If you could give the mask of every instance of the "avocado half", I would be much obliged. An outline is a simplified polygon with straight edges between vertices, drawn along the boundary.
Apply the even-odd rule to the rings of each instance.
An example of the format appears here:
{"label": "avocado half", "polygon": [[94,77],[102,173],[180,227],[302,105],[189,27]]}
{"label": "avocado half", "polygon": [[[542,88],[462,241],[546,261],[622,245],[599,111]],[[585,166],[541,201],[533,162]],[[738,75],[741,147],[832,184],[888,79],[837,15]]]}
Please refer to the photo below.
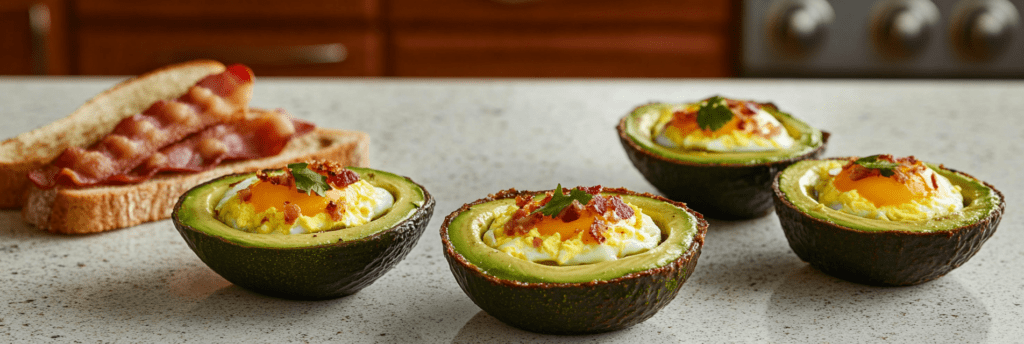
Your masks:
{"label": "avocado half", "polygon": [[490,212],[498,206],[513,204],[517,195],[543,195],[545,191],[532,192],[510,189],[467,204],[447,216],[440,230],[445,256],[459,285],[474,302],[490,315],[512,326],[533,332],[553,334],[576,334],[612,331],[632,326],[649,318],[674,299],[682,285],[694,270],[704,242],[707,224],[701,215],[681,204],[655,195],[637,193],[624,189],[605,189],[604,194],[618,194],[627,202],[639,207],[655,221],[662,230],[662,242],[654,249],[613,261],[573,266],[544,265],[516,258],[488,246],[481,239],[484,231],[493,219]]}
{"label": "avocado half", "polygon": [[[991,185],[962,172],[930,164],[928,166],[961,188],[964,199],[964,209],[960,213],[918,223],[897,222],[865,218],[837,211],[818,203],[812,189],[818,178],[814,169],[830,160],[806,160],[794,164],[777,175],[772,185],[776,211],[791,248],[803,260],[824,273],[853,282],[871,285],[888,286],[914,285],[937,279],[969,260],[994,233],[1002,217],[1005,207],[1003,195]],[[830,158],[845,163],[850,158]]]}
{"label": "avocado half", "polygon": [[314,300],[336,298],[354,293],[371,284],[402,260],[416,244],[432,215],[435,201],[423,187],[407,178],[386,172],[363,168],[349,167],[370,184],[387,190],[396,198],[393,207],[383,215],[364,225],[317,233],[288,235],[248,233],[228,226],[215,217],[214,208],[231,185],[254,175],[253,173],[229,175],[201,184],[182,195],[173,209],[172,221],[190,248],[213,270],[232,283],[253,291],[281,298]]}
{"label": "avocado half", "polygon": [[794,162],[818,157],[823,153],[830,135],[815,128],[779,110],[773,103],[760,103],[766,111],[779,120],[796,142],[793,147],[780,151],[727,153],[673,149],[656,144],[652,136],[655,124],[664,111],[668,111],[679,104],[652,103],[638,107],[620,120],[617,129],[621,143],[633,164],[649,182],[668,198],[685,203],[707,217],[727,220],[756,218],[768,214],[772,208],[771,183],[774,175]]}

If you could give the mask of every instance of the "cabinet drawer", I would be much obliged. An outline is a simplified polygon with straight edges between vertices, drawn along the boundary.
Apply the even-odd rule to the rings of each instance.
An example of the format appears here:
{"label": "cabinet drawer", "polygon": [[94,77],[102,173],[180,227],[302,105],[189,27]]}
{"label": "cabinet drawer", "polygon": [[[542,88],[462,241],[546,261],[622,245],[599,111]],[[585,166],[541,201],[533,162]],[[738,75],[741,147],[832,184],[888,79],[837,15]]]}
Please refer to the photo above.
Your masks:
{"label": "cabinet drawer", "polygon": [[725,34],[720,32],[687,32],[648,30],[621,32],[577,31],[497,31],[483,32],[410,30],[395,32],[393,37],[394,71],[397,76],[524,77],[723,77],[732,75],[730,45]]}
{"label": "cabinet drawer", "polygon": [[313,19],[318,18],[340,20],[369,22],[379,15],[379,0],[311,0],[291,1],[269,0],[146,0],[76,0],[77,14],[85,19],[94,18],[111,18],[177,20],[212,19],[222,20],[271,19],[277,20],[298,19]]}
{"label": "cabinet drawer", "polygon": [[101,28],[90,28],[80,32],[77,71],[82,74],[119,75],[139,74],[167,64],[199,58],[211,58],[227,63],[244,63],[253,68],[257,76],[278,75],[317,76],[381,76],[383,69],[383,49],[382,38],[375,31],[313,28],[305,29],[290,28],[234,30],[230,29],[136,30],[109,30]]}
{"label": "cabinet drawer", "polygon": [[735,0],[525,0],[434,0],[430,1],[412,0],[392,0],[390,7],[390,19],[407,23],[444,22],[517,23],[535,23],[539,22],[560,24],[583,23],[606,23],[610,22],[651,24],[660,23],[695,25],[712,24],[724,24],[729,21],[734,10],[738,7]]}

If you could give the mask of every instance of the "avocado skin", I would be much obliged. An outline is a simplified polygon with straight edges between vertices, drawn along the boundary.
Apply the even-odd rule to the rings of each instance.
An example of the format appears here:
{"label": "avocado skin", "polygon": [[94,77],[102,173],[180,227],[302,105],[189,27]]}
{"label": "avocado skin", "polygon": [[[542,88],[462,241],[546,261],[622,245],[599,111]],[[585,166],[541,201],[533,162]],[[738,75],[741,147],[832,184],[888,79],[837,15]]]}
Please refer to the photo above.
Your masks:
{"label": "avocado skin", "polygon": [[691,208],[710,218],[729,220],[735,220],[757,218],[768,214],[773,208],[771,185],[775,174],[797,161],[816,158],[822,155],[827,145],[830,133],[822,131],[822,144],[812,151],[800,156],[789,159],[759,164],[699,164],[669,159],[647,151],[631,140],[625,130],[628,115],[622,119],[617,128],[622,145],[633,164],[652,185],[668,198],[677,201],[684,202]]}
{"label": "avocado skin", "polygon": [[[384,231],[360,239],[304,248],[269,248],[244,246],[208,234],[181,222],[177,216],[172,216],[174,225],[192,250],[213,270],[232,283],[258,293],[287,299],[306,300],[332,299],[352,294],[371,284],[404,259],[417,243],[432,215],[435,201],[422,185],[416,184],[424,193],[424,204],[409,218]],[[180,200],[173,211],[176,215],[181,204]]]}
{"label": "avocado skin", "polygon": [[[664,266],[630,274],[610,280],[600,280],[583,283],[527,283],[499,278],[485,274],[481,269],[466,260],[447,240],[449,223],[460,213],[467,210],[472,206],[496,199],[509,197],[509,193],[501,193],[466,205],[447,216],[440,232],[445,249],[444,254],[449,266],[459,285],[471,300],[490,315],[507,324],[530,332],[565,335],[599,333],[623,329],[642,322],[651,317],[675,298],[684,283],[694,270],[701,252],[708,224],[700,214],[693,212],[683,204],[648,194],[643,195],[680,206],[695,216],[698,222],[698,231],[688,249],[671,263]],[[510,197],[516,197],[514,191]]]}
{"label": "avocado skin", "polygon": [[[826,274],[852,282],[878,286],[901,286],[914,285],[937,279],[968,261],[995,232],[1005,209],[1005,202],[1001,201],[998,207],[981,221],[945,231],[923,232],[890,231],[872,232],[860,231],[813,217],[799,210],[786,198],[779,186],[779,173],[772,184],[776,213],[792,250],[804,261]],[[1002,199],[1002,194],[988,183],[983,183]]]}

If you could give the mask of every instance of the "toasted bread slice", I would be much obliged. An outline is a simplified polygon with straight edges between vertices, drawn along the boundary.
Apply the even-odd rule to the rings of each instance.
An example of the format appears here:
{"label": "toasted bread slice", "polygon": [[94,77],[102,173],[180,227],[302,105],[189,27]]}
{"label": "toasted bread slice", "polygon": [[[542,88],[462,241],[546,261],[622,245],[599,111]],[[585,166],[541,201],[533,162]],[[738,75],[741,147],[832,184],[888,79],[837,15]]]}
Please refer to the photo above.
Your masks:
{"label": "toasted bread slice", "polygon": [[27,202],[21,211],[26,222],[51,232],[73,234],[91,233],[132,226],[146,222],[168,218],[177,199],[187,190],[201,183],[227,174],[250,172],[261,169],[282,167],[289,163],[317,159],[334,161],[346,166],[368,166],[369,135],[359,132],[319,128],[312,132],[293,139],[279,155],[265,158],[224,163],[210,170],[197,173],[165,173],[139,184],[112,186],[101,186],[76,189],[59,187],[48,190],[42,190],[29,183]]}
{"label": "toasted bread slice", "polygon": [[30,184],[27,178],[27,172],[38,168],[50,162],[66,149],[73,146],[86,147],[96,142],[112,130],[122,119],[141,112],[158,100],[175,98],[183,94],[198,81],[209,75],[223,72],[226,67],[219,62],[210,60],[198,60],[164,67],[122,82],[91,99],[68,116],[39,128],[0,142],[0,208],[16,208],[24,205],[24,194]]}

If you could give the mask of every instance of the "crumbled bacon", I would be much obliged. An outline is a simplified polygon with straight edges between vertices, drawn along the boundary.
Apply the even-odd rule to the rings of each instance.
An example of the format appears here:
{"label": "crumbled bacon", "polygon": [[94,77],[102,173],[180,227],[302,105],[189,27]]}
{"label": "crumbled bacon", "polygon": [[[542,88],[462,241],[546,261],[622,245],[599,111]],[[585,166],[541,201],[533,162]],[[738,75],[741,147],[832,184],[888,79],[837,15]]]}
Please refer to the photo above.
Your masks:
{"label": "crumbled bacon", "polygon": [[596,186],[586,187],[577,187],[577,189],[581,190],[591,195],[598,195],[603,189],[604,188],[600,185],[594,185]]}
{"label": "crumbled bacon", "polygon": [[285,223],[292,224],[301,214],[301,208],[297,205],[293,203],[287,201],[284,203]]}
{"label": "crumbled bacon", "polygon": [[294,186],[294,177],[290,174],[290,170],[286,170],[285,174],[274,173],[272,174],[268,172],[276,172],[276,170],[261,170],[256,172],[256,177],[262,182],[268,182],[275,185],[289,186]]}
{"label": "crumbled bacon", "polygon": [[343,188],[356,182],[360,179],[359,175],[353,171],[345,169],[340,173],[332,173],[327,177],[327,182],[336,188]]}
{"label": "crumbled bacon", "polygon": [[251,186],[240,190],[237,192],[239,199],[244,202],[248,202],[251,200],[252,196]]}
{"label": "crumbled bacon", "polygon": [[937,190],[938,189],[938,185],[936,176],[933,172],[933,174],[931,174],[931,180],[933,187],[933,189]]}
{"label": "crumbled bacon", "polygon": [[540,248],[543,243],[543,240],[538,237],[534,237],[532,241],[532,243],[533,247],[538,248]]}
{"label": "crumbled bacon", "polygon": [[621,197],[616,196],[609,199],[609,206],[614,212],[615,216],[619,219],[626,219],[630,218],[634,216],[634,212],[632,208],[627,205],[622,201]]}
{"label": "crumbled bacon", "polygon": [[607,223],[599,218],[596,218],[588,230],[587,234],[594,238],[598,244],[603,244],[607,240],[603,234],[603,233],[607,231],[608,227]]}
{"label": "crumbled bacon", "polygon": [[576,220],[581,217],[582,213],[585,209],[583,205],[577,200],[573,200],[571,204],[566,207],[555,217],[561,219],[562,222],[571,222]]}
{"label": "crumbled bacon", "polygon": [[342,203],[335,203],[334,201],[330,201],[326,207],[325,211],[330,217],[334,221],[339,221],[342,217],[344,213],[344,208],[345,206],[344,201],[340,200],[338,201]]}
{"label": "crumbled bacon", "polygon": [[607,198],[599,195],[595,195],[588,204],[587,207],[597,213],[603,215],[607,210]]}
{"label": "crumbled bacon", "polygon": [[522,208],[526,207],[527,204],[532,201],[533,197],[528,195],[517,195],[515,199],[516,205],[517,207]]}
{"label": "crumbled bacon", "polygon": [[518,235],[523,235],[529,232],[534,226],[541,219],[540,214],[534,214],[524,209],[518,209],[513,215],[509,221],[505,225],[505,235],[509,236]]}

